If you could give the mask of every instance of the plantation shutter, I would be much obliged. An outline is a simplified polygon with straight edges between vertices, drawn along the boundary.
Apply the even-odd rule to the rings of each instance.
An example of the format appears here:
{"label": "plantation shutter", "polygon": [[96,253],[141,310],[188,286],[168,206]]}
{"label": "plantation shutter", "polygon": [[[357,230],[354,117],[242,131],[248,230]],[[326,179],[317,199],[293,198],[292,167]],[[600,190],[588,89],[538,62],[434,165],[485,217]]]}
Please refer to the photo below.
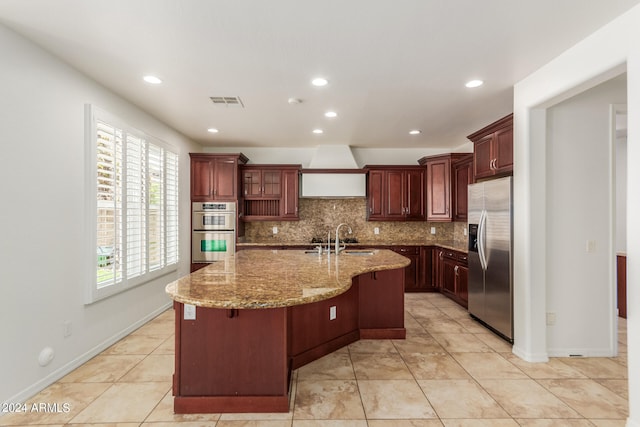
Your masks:
{"label": "plantation shutter", "polygon": [[166,201],[166,224],[165,229],[166,237],[166,260],[167,264],[177,263],[179,254],[178,213],[179,206],[178,187],[178,155],[166,150],[165,165]]}
{"label": "plantation shutter", "polygon": [[127,134],[126,167],[126,216],[127,220],[126,227],[126,258],[127,280],[146,273],[146,186],[146,145],[143,139]]}

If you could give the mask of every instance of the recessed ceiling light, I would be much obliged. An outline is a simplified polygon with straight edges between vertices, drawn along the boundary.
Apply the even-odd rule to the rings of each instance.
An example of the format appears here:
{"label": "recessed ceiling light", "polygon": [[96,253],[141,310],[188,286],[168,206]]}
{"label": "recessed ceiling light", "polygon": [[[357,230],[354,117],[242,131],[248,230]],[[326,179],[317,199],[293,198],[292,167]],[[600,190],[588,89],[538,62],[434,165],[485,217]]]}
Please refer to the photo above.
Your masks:
{"label": "recessed ceiling light", "polygon": [[337,117],[337,113],[333,111],[328,111],[323,115],[328,118],[333,118]]}
{"label": "recessed ceiling light", "polygon": [[312,132],[315,134],[322,134],[323,132],[323,130],[321,129],[314,129]]}
{"label": "recessed ceiling light", "polygon": [[325,86],[328,84],[328,80],[324,78],[320,77],[316,78],[314,78],[311,83],[312,83],[312,85],[319,87]]}
{"label": "recessed ceiling light", "polygon": [[162,83],[162,80],[155,76],[149,75],[143,77],[143,80],[148,83],[153,84],[158,84]]}
{"label": "recessed ceiling light", "polygon": [[412,135],[416,135],[421,134],[421,130],[412,130],[408,132],[410,133],[408,134]]}
{"label": "recessed ceiling light", "polygon": [[302,103],[302,100],[298,98],[292,97],[290,98],[288,98],[288,103],[292,105],[298,104]]}
{"label": "recessed ceiling light", "polygon": [[210,133],[218,133],[219,131],[218,129],[214,128],[209,128],[206,130]]}
{"label": "recessed ceiling light", "polygon": [[483,81],[481,80],[473,80],[469,81],[464,85],[468,88],[474,88],[483,85]]}

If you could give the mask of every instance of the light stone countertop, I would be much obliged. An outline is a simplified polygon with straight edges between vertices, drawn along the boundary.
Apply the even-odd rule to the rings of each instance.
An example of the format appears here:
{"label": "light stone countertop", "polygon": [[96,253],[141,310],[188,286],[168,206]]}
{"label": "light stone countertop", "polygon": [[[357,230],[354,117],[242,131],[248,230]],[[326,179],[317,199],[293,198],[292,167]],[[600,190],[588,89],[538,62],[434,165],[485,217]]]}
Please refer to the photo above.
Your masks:
{"label": "light stone countertop", "polygon": [[[357,243],[347,243],[345,247],[360,247],[393,246],[437,246],[445,249],[449,249],[464,253],[468,253],[468,245],[467,241],[442,240],[434,241],[426,241],[422,240],[411,241],[403,240],[401,241],[360,241]],[[264,246],[301,247],[313,247],[318,245],[318,243],[287,241],[251,241],[241,241],[236,245],[239,247],[247,246],[252,247]],[[326,246],[325,242],[322,247]],[[333,248],[333,244],[330,246]]]}
{"label": "light stone countertop", "polygon": [[223,261],[215,262],[166,286],[166,291],[173,300],[202,307],[236,309],[277,308],[304,304],[324,300],[346,292],[351,286],[353,277],[367,272],[403,268],[410,264],[409,259],[390,250],[376,249],[372,255],[324,254],[307,253],[303,250],[242,250]]}

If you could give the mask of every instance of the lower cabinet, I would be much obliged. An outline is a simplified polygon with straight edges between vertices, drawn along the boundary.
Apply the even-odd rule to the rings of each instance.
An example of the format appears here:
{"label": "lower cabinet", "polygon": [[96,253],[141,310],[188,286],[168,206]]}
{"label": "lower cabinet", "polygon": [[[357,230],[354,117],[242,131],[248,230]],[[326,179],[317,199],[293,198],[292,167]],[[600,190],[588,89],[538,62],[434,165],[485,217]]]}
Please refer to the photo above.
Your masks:
{"label": "lower cabinet", "polygon": [[392,246],[388,248],[410,259],[411,260],[411,264],[405,268],[405,292],[417,292],[424,291],[425,284],[422,279],[421,270],[420,246]]}
{"label": "lower cabinet", "polygon": [[467,254],[455,251],[444,249],[438,249],[437,267],[438,283],[440,292],[466,308],[468,304],[468,259]]}

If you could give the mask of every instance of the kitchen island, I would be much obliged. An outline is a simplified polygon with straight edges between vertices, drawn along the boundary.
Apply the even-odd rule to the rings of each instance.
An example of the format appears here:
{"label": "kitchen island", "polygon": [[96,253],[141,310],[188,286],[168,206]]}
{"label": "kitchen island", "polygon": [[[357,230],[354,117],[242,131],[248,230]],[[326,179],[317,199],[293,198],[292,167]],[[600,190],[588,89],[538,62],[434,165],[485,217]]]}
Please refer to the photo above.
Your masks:
{"label": "kitchen island", "polygon": [[409,259],[389,249],[343,251],[340,255],[319,254],[303,250],[244,250],[167,285],[166,291],[174,301],[176,320],[175,373],[173,379],[174,411],[180,413],[263,412],[287,412],[289,408],[289,387],[291,371],[361,338],[404,338],[404,268],[410,263]]}

